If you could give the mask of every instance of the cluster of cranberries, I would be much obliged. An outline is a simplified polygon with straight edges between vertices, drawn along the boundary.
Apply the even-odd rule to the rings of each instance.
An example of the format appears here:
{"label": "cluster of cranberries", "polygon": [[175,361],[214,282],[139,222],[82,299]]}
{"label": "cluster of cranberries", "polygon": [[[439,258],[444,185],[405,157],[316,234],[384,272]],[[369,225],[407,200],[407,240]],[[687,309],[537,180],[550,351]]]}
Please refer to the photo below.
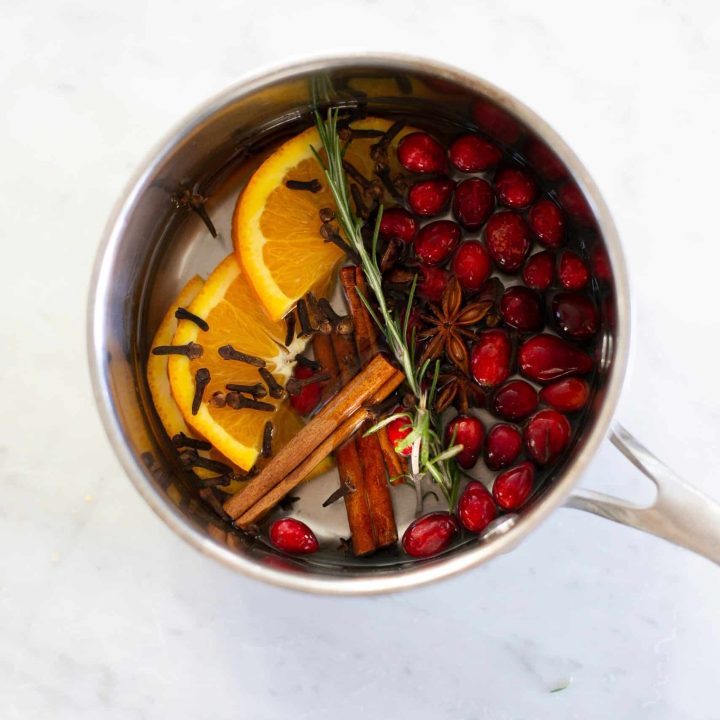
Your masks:
{"label": "cluster of cranberries", "polygon": [[[497,304],[501,322],[495,328],[479,329],[470,349],[470,375],[487,392],[486,410],[499,421],[487,428],[477,416],[465,412],[455,416],[446,426],[446,441],[464,445],[456,461],[465,471],[473,468],[482,456],[487,469],[497,472],[489,492],[480,481],[468,482],[459,500],[456,513],[433,512],[411,523],[403,538],[404,551],[415,557],[430,557],[446,548],[462,526],[467,532],[480,532],[503,511],[516,511],[525,504],[534,489],[537,470],[553,464],[570,444],[573,429],[567,415],[581,410],[589,400],[590,386],[584,377],[593,370],[592,342],[599,329],[599,313],[590,293],[591,269],[582,255],[565,247],[569,229],[564,212],[554,200],[541,196],[534,176],[524,167],[505,165],[501,149],[478,135],[466,134],[454,140],[447,150],[428,133],[415,132],[400,140],[397,159],[409,172],[420,175],[409,187],[406,207],[387,210],[381,222],[380,236],[409,244],[420,274],[418,293],[430,302],[439,303],[453,274],[468,301],[481,292],[493,273],[499,273],[507,286]],[[389,426],[390,438],[398,444],[409,431],[401,418]]]}
{"label": "cluster of cranberries", "polygon": [[[476,415],[461,411],[446,426],[446,441],[464,445],[456,460],[463,470],[473,469],[481,458],[488,470],[496,473],[490,489],[476,479],[466,484],[454,512],[433,512],[418,519],[407,528],[402,541],[405,552],[414,557],[429,557],[446,549],[462,527],[473,534],[483,531],[501,512],[516,511],[526,503],[535,487],[536,473],[557,461],[570,444],[573,432],[570,418],[588,403],[591,387],[585,378],[594,370],[593,341],[600,328],[599,314],[590,290],[591,276],[602,282],[610,274],[603,254],[590,255],[590,261],[566,246],[569,228],[565,211],[576,218],[575,201],[558,193],[560,204],[541,194],[534,175],[524,167],[506,164],[502,150],[479,135],[466,134],[454,140],[447,149],[427,132],[414,132],[401,139],[397,149],[398,162],[413,175],[404,206],[385,210],[379,232],[383,241],[394,241],[406,249],[407,262],[419,275],[417,291],[423,301],[440,304],[451,277],[456,277],[467,302],[483,294],[495,272],[503,282],[495,311],[499,321],[491,327],[478,327],[469,349],[469,375],[486,393],[485,409],[496,420],[487,427]],[[305,553],[317,550],[317,541],[309,528],[298,520],[284,519],[273,524],[270,540],[285,551]],[[301,413],[317,404],[316,389],[309,385],[303,395],[292,399]],[[397,446],[410,431],[402,417],[388,426],[389,437]],[[397,451],[408,455],[412,448]]]}

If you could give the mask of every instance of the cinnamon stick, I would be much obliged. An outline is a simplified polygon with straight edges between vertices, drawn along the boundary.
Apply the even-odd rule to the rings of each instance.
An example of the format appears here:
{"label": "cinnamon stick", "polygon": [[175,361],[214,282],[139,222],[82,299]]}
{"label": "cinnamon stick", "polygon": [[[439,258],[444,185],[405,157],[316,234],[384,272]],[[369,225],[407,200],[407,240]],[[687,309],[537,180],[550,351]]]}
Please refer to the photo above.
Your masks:
{"label": "cinnamon stick", "polygon": [[[377,330],[375,324],[357,290],[369,301],[369,294],[363,271],[359,266],[346,266],[340,272],[340,279],[351,310],[355,327],[355,336],[358,352],[361,358],[361,362],[365,363],[379,351]],[[407,460],[394,451],[394,447],[387,434],[387,425],[376,433],[377,439],[389,477],[394,478],[393,485],[403,481],[398,478],[407,474]]]}
{"label": "cinnamon stick", "polygon": [[233,495],[224,505],[224,509],[233,519],[237,519],[281,481],[330,435],[343,420],[351,416],[373,397],[385,398],[402,382],[403,376],[384,356],[378,355],[355,377],[334,396],[327,403],[308,424],[303,427],[287,445],[278,452],[273,460],[250,482],[246,488]]}
{"label": "cinnamon stick", "polygon": [[369,300],[369,294],[362,270],[358,267],[350,265],[342,268],[340,272],[340,279],[352,315],[355,328],[355,338],[358,354],[363,364],[379,352],[376,327],[363,301],[358,293],[358,289],[363,297]]}
{"label": "cinnamon stick", "polygon": [[[397,541],[397,530],[391,496],[387,481],[383,447],[376,433],[364,437],[362,433],[369,428],[367,423],[357,438],[356,443],[364,471],[365,488],[378,547],[382,547],[393,544]],[[349,266],[340,270],[340,277],[353,318],[355,345],[361,364],[365,364],[379,352],[377,333],[374,323],[358,291],[368,300],[369,296],[362,271],[359,267]]]}
{"label": "cinnamon stick", "polygon": [[[344,496],[346,510],[351,536],[354,555],[364,555],[370,553],[380,546],[373,519],[373,510],[367,490],[367,476],[364,459],[359,451],[359,438],[350,438],[336,453],[337,466],[341,484],[352,486],[353,491]],[[358,359],[354,340],[351,336],[334,333],[330,337],[332,348],[338,366],[341,383],[348,383],[358,370]]]}

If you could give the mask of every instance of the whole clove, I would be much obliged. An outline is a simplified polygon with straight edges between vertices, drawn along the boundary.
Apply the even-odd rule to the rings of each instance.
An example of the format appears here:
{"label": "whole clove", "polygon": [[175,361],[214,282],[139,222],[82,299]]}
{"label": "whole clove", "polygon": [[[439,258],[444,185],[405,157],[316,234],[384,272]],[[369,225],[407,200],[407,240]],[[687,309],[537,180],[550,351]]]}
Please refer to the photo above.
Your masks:
{"label": "whole clove", "polygon": [[226,360],[234,360],[246,363],[253,366],[260,367],[265,367],[266,361],[261,358],[238,351],[228,344],[217,349],[220,357]]}
{"label": "whole clove", "polygon": [[379,141],[371,146],[370,151],[371,158],[376,162],[386,164],[388,160],[388,149],[389,145],[406,124],[402,121],[397,121],[390,127]]}
{"label": "whole clove", "polygon": [[231,466],[223,462],[204,457],[198,454],[197,450],[191,449],[186,449],[180,455],[180,462],[187,467],[208,469],[207,470],[225,475],[232,474],[233,470]]}
{"label": "whole clove", "polygon": [[355,263],[359,264],[361,261],[356,251],[345,242],[334,225],[330,222],[325,222],[320,228],[320,234],[324,241],[333,243],[352,259]]}
{"label": "whole clove", "polygon": [[320,332],[324,334],[328,334],[333,331],[332,324],[324,312],[315,296],[312,292],[308,292],[306,296],[307,307],[310,318],[311,326],[315,328]]}
{"label": "whole clove", "polygon": [[245,397],[236,392],[229,392],[226,396],[226,405],[231,408],[236,410],[241,409],[249,409],[267,412],[273,412],[276,410],[275,406],[269,403]]}
{"label": "whole clove", "polygon": [[195,342],[190,342],[185,345],[176,345],[158,346],[152,349],[152,354],[157,356],[164,355],[182,355],[191,360],[201,357],[203,353],[203,347]]}
{"label": "whole clove", "polygon": [[287,180],[285,184],[288,189],[293,190],[301,190],[308,191],[312,193],[316,193],[322,190],[322,186],[318,179],[312,179],[308,181]]}
{"label": "whole clove", "polygon": [[292,311],[285,316],[286,327],[285,346],[288,347],[292,342],[295,336],[296,318],[294,311]]}
{"label": "whole clove", "polygon": [[211,378],[209,370],[206,368],[199,368],[195,375],[195,390],[192,403],[192,415],[196,415],[200,408],[202,401],[205,389],[209,383]]}
{"label": "whole clove", "polygon": [[301,354],[297,354],[294,359],[301,366],[306,367],[313,370],[318,370],[322,369],[322,364],[318,361],[314,359],[309,358]]}
{"label": "whole clove", "polygon": [[187,320],[192,322],[198,326],[202,331],[209,331],[209,324],[203,319],[187,310],[186,308],[178,307],[175,312],[175,318],[179,320]]}
{"label": "whole clove", "polygon": [[275,399],[282,399],[286,394],[285,388],[277,382],[277,381],[270,371],[265,368],[259,368],[258,372],[267,386],[270,396]]}
{"label": "whole clove", "polygon": [[307,304],[305,299],[299,299],[297,305],[297,313],[300,324],[301,331],[297,337],[306,337],[312,335],[316,330],[311,323],[308,311]]}
{"label": "whole clove", "polygon": [[364,220],[369,219],[371,212],[370,208],[365,204],[362,195],[362,193],[357,185],[353,183],[350,187],[351,194],[356,208],[356,215]]}
{"label": "whole clove", "polygon": [[331,222],[335,219],[335,213],[333,209],[329,208],[321,208],[319,211],[319,215],[320,219],[323,224]]}
{"label": "whole clove", "polygon": [[289,395],[293,396],[299,394],[304,387],[315,383],[328,381],[331,377],[329,373],[325,372],[318,372],[311,376],[304,378],[291,378],[287,381],[285,389]]}
{"label": "whole clove", "polygon": [[209,401],[211,405],[217,408],[225,407],[226,403],[226,398],[223,392],[218,390],[214,392]]}
{"label": "whole clove", "polygon": [[350,126],[339,129],[338,134],[342,142],[347,143],[357,139],[370,139],[382,137],[385,133],[381,130],[363,129],[355,129]]}
{"label": "whole clove", "polygon": [[198,450],[210,450],[213,446],[205,440],[190,437],[181,432],[179,432],[172,437],[173,446],[179,449],[182,448],[190,448]]}
{"label": "whole clove", "polygon": [[403,201],[403,194],[400,189],[396,186],[395,182],[391,176],[389,168],[385,165],[378,164],[375,170],[375,173],[381,181],[383,186],[384,186],[393,198],[396,201],[400,203]]}
{"label": "whole clove", "polygon": [[318,301],[320,306],[325,315],[331,323],[333,331],[344,335],[353,333],[354,328],[353,321],[351,315],[340,316],[334,309],[330,303],[326,298],[322,298]]}
{"label": "whole clove", "polygon": [[322,503],[322,507],[327,507],[351,493],[355,492],[355,488],[349,483],[345,482],[341,482],[340,486]]}
{"label": "whole clove", "polygon": [[234,478],[233,472],[228,473],[206,478],[200,478],[196,476],[196,484],[201,488],[209,488],[221,486],[226,486],[230,484]]}
{"label": "whole clove", "polygon": [[255,399],[259,399],[265,397],[267,394],[267,388],[261,383],[256,383],[251,385],[232,383],[228,383],[225,387],[227,391],[249,394]]}
{"label": "whole clove", "polygon": [[186,208],[193,210],[201,219],[206,226],[213,237],[217,238],[217,232],[206,210],[205,205],[207,198],[199,193],[194,192],[187,187],[171,197],[171,201],[177,209]]}
{"label": "whole clove", "polygon": [[274,427],[272,421],[268,421],[264,424],[261,454],[263,458],[268,458],[272,456],[272,443],[274,432]]}
{"label": "whole clove", "polygon": [[388,241],[380,259],[380,267],[381,273],[385,273],[395,265],[400,257],[402,250],[402,242],[392,236]]}
{"label": "whole clove", "polygon": [[371,180],[367,179],[358,169],[347,160],[343,160],[343,169],[346,171],[347,175],[366,191],[370,189],[371,185]]}

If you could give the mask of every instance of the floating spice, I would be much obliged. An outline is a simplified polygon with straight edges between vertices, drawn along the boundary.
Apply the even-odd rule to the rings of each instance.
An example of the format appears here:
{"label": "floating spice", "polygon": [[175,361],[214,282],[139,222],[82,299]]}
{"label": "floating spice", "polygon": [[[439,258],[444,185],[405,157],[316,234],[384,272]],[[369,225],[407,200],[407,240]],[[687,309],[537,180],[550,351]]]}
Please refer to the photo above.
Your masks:
{"label": "floating spice", "polygon": [[193,438],[186,435],[182,432],[179,432],[172,437],[173,446],[179,449],[182,448],[189,448],[208,451],[212,448],[212,444],[205,440]]}
{"label": "floating spice", "polygon": [[225,475],[233,472],[232,467],[226,463],[201,456],[195,449],[186,449],[180,455],[180,459],[183,465],[189,467],[206,469],[210,471]]}
{"label": "floating spice", "polygon": [[370,147],[370,152],[371,158],[377,162],[386,164],[388,161],[388,146],[397,135],[401,131],[405,125],[405,123],[401,121],[397,121],[392,125],[378,142]]}
{"label": "floating spice", "polygon": [[266,363],[264,359],[241,352],[237,350],[230,344],[218,348],[218,353],[224,360],[233,360],[243,362],[256,367],[265,367]]}
{"label": "floating spice", "polygon": [[387,190],[396,202],[402,203],[404,198],[403,195],[402,188],[397,185],[399,181],[391,177],[389,168],[386,166],[378,164],[376,168],[375,172],[382,182],[383,185]]}
{"label": "floating spice", "polygon": [[327,372],[318,372],[311,376],[304,378],[299,378],[293,377],[288,380],[285,389],[289,395],[293,396],[299,394],[304,387],[316,383],[330,380],[331,375]]}
{"label": "floating spice", "polygon": [[206,478],[200,478],[196,476],[196,482],[199,487],[204,488],[208,488],[222,486],[226,486],[230,484],[234,478],[233,473],[229,473]]}
{"label": "floating spice", "polygon": [[285,316],[286,327],[285,346],[289,347],[293,340],[295,336],[296,318],[294,311],[292,311]]}
{"label": "floating spice", "polygon": [[215,391],[208,402],[215,407],[220,408],[225,407],[226,401],[225,393],[221,391]]}
{"label": "floating spice", "polygon": [[206,368],[199,368],[195,375],[195,390],[192,405],[192,414],[196,415],[200,408],[202,401],[204,391],[211,379],[209,370]]}
{"label": "floating spice", "polygon": [[152,349],[152,354],[157,356],[164,355],[182,355],[191,360],[201,357],[203,353],[203,347],[195,342],[190,342],[185,345],[174,345],[158,346]]}
{"label": "floating spice", "polygon": [[209,331],[209,324],[203,319],[187,310],[186,308],[178,307],[175,312],[175,318],[179,320],[187,320],[192,322],[198,326],[202,331]]}
{"label": "floating spice", "polygon": [[349,482],[341,482],[340,486],[322,503],[322,507],[327,507],[349,494],[356,491]]}
{"label": "floating spice", "polygon": [[355,250],[348,245],[343,239],[339,233],[337,227],[330,222],[324,222],[320,229],[320,234],[324,241],[333,243],[338,247],[356,263],[360,262],[359,257]]}
{"label": "floating spice", "polygon": [[333,331],[332,324],[321,307],[316,297],[312,292],[308,292],[306,296],[306,300],[311,323],[311,326],[315,328],[320,332],[324,334],[328,334]]}
{"label": "floating spice", "polygon": [[233,383],[229,383],[225,386],[228,391],[249,394],[255,399],[264,398],[267,394],[267,388],[261,383],[257,383],[250,385]]}
{"label": "floating spice", "polygon": [[285,388],[277,382],[277,381],[270,371],[265,368],[259,368],[258,372],[268,387],[268,391],[271,397],[275,399],[282,399],[286,394]]}
{"label": "floating spice", "polygon": [[383,137],[384,133],[382,130],[362,129],[357,129],[347,126],[349,127],[344,127],[338,130],[338,134],[342,142],[347,143],[357,139],[371,139]]}
{"label": "floating spice", "polygon": [[297,190],[308,191],[312,193],[317,193],[323,188],[318,179],[312,179],[308,181],[287,180],[285,184],[288,189],[293,190]]}
{"label": "floating spice", "polygon": [[306,367],[313,370],[318,370],[322,369],[322,364],[318,361],[314,359],[309,358],[301,354],[295,355],[295,361],[301,366]]}
{"label": "floating spice", "polygon": [[371,215],[371,209],[365,205],[360,188],[355,184],[351,184],[350,187],[351,194],[356,207],[356,215],[366,221]]}
{"label": "floating spice", "polygon": [[320,298],[319,303],[322,310],[331,323],[334,331],[340,334],[352,334],[354,327],[352,317],[348,315],[344,316],[340,316],[334,309],[330,303],[326,298]]}
{"label": "floating spice", "polygon": [[327,223],[332,222],[335,218],[335,211],[331,208],[321,208],[319,211],[319,216],[322,223]]}
{"label": "floating spice", "polygon": [[274,427],[272,421],[267,421],[264,426],[263,431],[262,449],[261,451],[262,457],[267,458],[272,457],[272,442],[274,434]]}
{"label": "floating spice", "polygon": [[300,299],[297,304],[297,312],[301,328],[301,331],[297,337],[304,337],[312,335],[315,331],[311,323],[308,311],[307,304],[305,299]]}
{"label": "floating spice", "polygon": [[343,168],[349,177],[357,183],[363,190],[367,191],[371,188],[372,182],[365,177],[356,167],[346,160],[343,160]]}
{"label": "floating spice", "polygon": [[176,208],[187,208],[192,210],[201,218],[213,237],[217,237],[217,232],[206,210],[205,205],[207,198],[199,193],[195,192],[188,188],[186,188],[170,198]]}
{"label": "floating spice", "polygon": [[245,397],[236,392],[229,392],[226,396],[226,402],[227,406],[235,410],[242,409],[249,409],[268,412],[274,412],[276,408],[271,404],[266,402],[260,401]]}

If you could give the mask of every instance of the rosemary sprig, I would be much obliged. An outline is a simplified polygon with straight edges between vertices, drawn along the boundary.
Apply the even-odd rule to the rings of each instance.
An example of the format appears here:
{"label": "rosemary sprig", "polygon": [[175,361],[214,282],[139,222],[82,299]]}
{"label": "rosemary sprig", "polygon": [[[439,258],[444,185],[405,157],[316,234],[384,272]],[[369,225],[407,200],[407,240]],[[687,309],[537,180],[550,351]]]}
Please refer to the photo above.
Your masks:
{"label": "rosemary sprig", "polygon": [[[325,160],[315,148],[311,148],[324,173],[336,204],[336,217],[349,244],[359,258],[368,285],[375,295],[378,306],[377,312],[358,289],[359,294],[374,321],[387,340],[388,346],[405,374],[407,383],[417,402],[414,409],[399,415],[407,417],[411,430],[398,449],[412,448],[410,457],[419,513],[422,506],[421,478],[427,474],[440,486],[452,511],[456,502],[460,476],[454,458],[462,449],[462,445],[453,445],[444,449],[440,433],[439,420],[431,409],[439,374],[439,360],[434,364],[432,381],[429,389],[423,389],[422,382],[430,369],[431,361],[427,361],[417,368],[413,342],[409,345],[406,338],[411,305],[413,301],[417,277],[412,284],[404,317],[395,316],[388,307],[382,287],[382,277],[377,258],[377,245],[383,209],[382,204],[378,211],[369,252],[362,236],[363,220],[357,217],[352,209],[343,158],[347,146],[342,143],[337,129],[338,109],[329,109],[326,121],[315,111],[315,122],[326,158]],[[369,429],[368,433],[375,432],[398,415],[386,419]]]}

